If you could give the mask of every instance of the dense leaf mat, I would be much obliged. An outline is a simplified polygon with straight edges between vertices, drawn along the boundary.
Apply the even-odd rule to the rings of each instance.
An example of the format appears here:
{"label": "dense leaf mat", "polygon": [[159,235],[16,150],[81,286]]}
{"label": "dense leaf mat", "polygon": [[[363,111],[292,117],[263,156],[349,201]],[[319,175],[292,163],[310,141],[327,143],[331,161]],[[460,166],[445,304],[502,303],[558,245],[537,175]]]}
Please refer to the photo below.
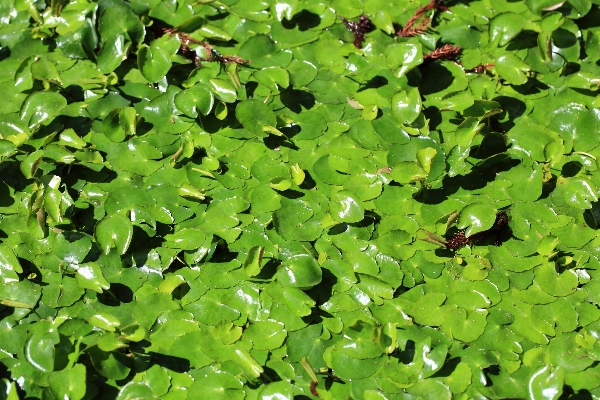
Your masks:
{"label": "dense leaf mat", "polygon": [[425,2],[402,0],[120,0],[86,1],[1,0],[0,9],[0,398],[87,399],[286,399],[290,398],[355,399],[545,398],[600,396],[600,220],[598,159],[600,155],[600,0],[500,0]]}

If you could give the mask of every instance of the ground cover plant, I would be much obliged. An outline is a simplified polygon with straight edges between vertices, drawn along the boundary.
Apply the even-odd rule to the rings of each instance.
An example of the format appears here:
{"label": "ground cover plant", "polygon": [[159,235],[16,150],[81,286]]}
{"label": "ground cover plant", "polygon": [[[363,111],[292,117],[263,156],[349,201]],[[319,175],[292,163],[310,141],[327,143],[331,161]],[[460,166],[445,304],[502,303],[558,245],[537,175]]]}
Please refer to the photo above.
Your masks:
{"label": "ground cover plant", "polygon": [[598,160],[600,153],[600,0],[445,1],[373,0],[137,0],[67,1],[1,0],[0,17],[0,398],[85,399],[275,399],[299,398],[344,399],[591,398],[600,396],[600,221]]}

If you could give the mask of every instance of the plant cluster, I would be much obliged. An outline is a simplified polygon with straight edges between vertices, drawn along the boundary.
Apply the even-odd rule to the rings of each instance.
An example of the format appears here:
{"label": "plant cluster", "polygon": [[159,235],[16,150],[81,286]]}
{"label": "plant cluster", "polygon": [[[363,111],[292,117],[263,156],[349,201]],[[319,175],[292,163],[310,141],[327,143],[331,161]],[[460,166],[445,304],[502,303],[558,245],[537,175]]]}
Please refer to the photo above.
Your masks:
{"label": "plant cluster", "polygon": [[360,399],[581,398],[600,396],[600,172],[600,2],[596,0],[496,0],[431,2],[408,0],[71,0],[6,0],[0,3],[0,242],[0,392],[2,398],[81,399],[103,398],[222,399]]}

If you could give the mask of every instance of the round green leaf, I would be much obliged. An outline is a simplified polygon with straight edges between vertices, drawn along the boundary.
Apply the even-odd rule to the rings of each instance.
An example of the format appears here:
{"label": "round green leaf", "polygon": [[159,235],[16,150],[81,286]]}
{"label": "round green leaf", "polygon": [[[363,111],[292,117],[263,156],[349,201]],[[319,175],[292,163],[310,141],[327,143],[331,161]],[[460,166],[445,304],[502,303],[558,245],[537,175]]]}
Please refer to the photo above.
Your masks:
{"label": "round green leaf", "polygon": [[322,276],[321,268],[315,259],[307,255],[296,255],[284,261],[278,270],[276,274],[277,281],[283,286],[303,288],[309,288],[318,284],[321,282]]}
{"label": "round green leaf", "polygon": [[555,247],[561,242],[557,237],[552,235],[548,235],[543,237],[540,241],[537,246],[537,250],[539,254],[546,256],[550,256],[554,251]]}
{"label": "round green leaf", "polygon": [[498,58],[496,62],[495,67],[499,75],[509,83],[515,85],[521,85],[527,83],[527,72],[531,69],[530,66],[513,53],[507,52]]}
{"label": "round green leaf", "polygon": [[332,346],[327,349],[323,357],[328,366],[334,371],[337,376],[344,379],[362,379],[367,378],[375,374],[384,365],[383,358],[357,359],[349,356],[340,351],[336,351],[336,348]]}
{"label": "round green leaf", "polygon": [[292,184],[292,182],[288,179],[281,177],[275,177],[270,179],[269,184],[273,189],[280,191],[284,191],[290,188]]}
{"label": "round green leaf", "polygon": [[399,259],[406,259],[411,257],[414,253],[412,246],[406,246],[412,242],[412,237],[410,233],[403,230],[392,230],[380,236],[375,241],[379,250],[383,253]]}
{"label": "round green leaf", "polygon": [[157,82],[164,77],[171,67],[172,63],[166,51],[160,46],[153,45],[149,46],[143,46],[138,51],[138,59],[137,59],[140,70],[146,79],[151,82]]}
{"label": "round green leaf", "polygon": [[338,192],[337,192],[331,197],[330,208],[330,213],[334,221],[352,223],[361,221],[364,217],[364,209],[361,200],[353,193],[348,190],[343,190]]}
{"label": "round green leaf", "polygon": [[121,142],[125,140],[126,136],[125,132],[120,123],[119,116],[121,109],[118,108],[113,110],[107,115],[105,117],[102,122],[102,129],[104,133],[111,141],[116,142]]}
{"label": "round green leaf", "polygon": [[245,273],[249,276],[255,276],[259,274],[262,268],[262,259],[265,248],[261,246],[254,246],[249,249],[244,262],[243,266]]}
{"label": "round green leaf", "polygon": [[106,280],[103,275],[99,264],[95,262],[90,262],[85,264],[80,265],[77,269],[76,276],[76,281],[79,287],[86,289],[90,289],[98,293],[102,293],[103,291],[110,288],[110,284]]}
{"label": "round green leaf", "polygon": [[253,342],[253,348],[259,350],[272,350],[280,347],[287,336],[287,332],[284,328],[284,325],[278,322],[272,321],[260,321],[252,324],[244,331],[243,338]]}
{"label": "round green leaf", "polygon": [[488,204],[476,203],[468,205],[461,210],[457,223],[457,229],[465,229],[465,235],[470,236],[490,229],[494,224],[496,217],[497,209]]}
{"label": "round green leaf", "polygon": [[99,313],[92,316],[87,321],[92,325],[110,332],[114,332],[118,326],[122,325],[121,324],[118,318],[107,313]]}
{"label": "round green leaf", "polygon": [[392,68],[400,67],[396,73],[396,77],[402,77],[417,66],[423,63],[423,56],[422,45],[416,41],[412,42],[398,43],[387,46],[385,50],[385,53],[387,61],[387,65]]}
{"label": "round green leaf", "polygon": [[489,25],[490,33],[490,40],[494,41],[498,40],[498,46],[504,46],[517,36],[525,26],[528,21],[520,15],[512,12],[506,12],[496,16],[491,20]]}
{"label": "round green leaf", "polygon": [[22,273],[23,271],[21,266],[17,258],[11,248],[4,244],[0,245],[0,279],[4,285],[9,282],[15,282],[19,280],[17,273]]}
{"label": "round green leaf", "polygon": [[239,122],[252,134],[259,137],[266,137],[267,135],[264,131],[264,127],[267,126],[275,127],[277,123],[276,118],[272,110],[267,107],[263,102],[251,99],[243,101],[237,104],[235,114]]}
{"label": "round green leaf", "polygon": [[129,382],[121,388],[116,399],[119,400],[127,400],[146,399],[155,398],[154,392],[148,383],[144,382]]}
{"label": "round green leaf", "polygon": [[63,85],[61,79],[55,65],[51,62],[45,59],[39,59],[31,64],[31,71],[33,78],[44,81],[59,85]]}
{"label": "round green leaf", "polygon": [[202,84],[197,84],[190,88],[178,93],[175,97],[174,102],[177,107],[188,117],[195,118],[198,116],[198,112],[205,116],[211,111],[214,105],[214,96],[212,92]]}
{"label": "round green leaf", "polygon": [[59,143],[80,150],[86,146],[86,142],[82,139],[77,134],[73,129],[69,128],[70,129],[66,129],[59,135],[60,141]]}
{"label": "round green leaf", "polygon": [[23,103],[20,114],[22,120],[27,121],[29,128],[33,128],[35,126],[52,119],[67,105],[67,100],[61,95],[59,93],[53,92],[36,91],[28,96]]}
{"label": "round green leaf", "polygon": [[[234,103],[237,99],[237,94],[234,86],[229,82],[218,78],[214,78],[209,80],[210,87],[213,93],[217,99],[223,102],[228,103]],[[216,111],[215,111],[217,115],[224,113],[226,114],[226,109],[219,112],[219,104],[223,104],[218,102]],[[222,105],[225,106],[225,104]]]}
{"label": "round green leaf", "polygon": [[131,221],[127,218],[119,214],[115,214],[102,219],[97,225],[95,231],[95,236],[98,243],[105,254],[108,254],[112,247],[116,249],[118,254],[125,254],[130,245],[133,233],[133,227]]}
{"label": "round green leaf", "polygon": [[451,335],[457,339],[467,343],[475,340],[481,336],[484,332],[487,324],[486,319],[487,311],[471,311],[467,313],[467,311],[461,308],[450,309],[445,315],[444,324],[444,330],[447,335]]}
{"label": "round green leaf", "polygon": [[54,368],[55,350],[54,346],[60,342],[58,331],[52,329],[52,325],[48,320],[35,325],[34,330],[25,344],[25,357],[33,367],[44,372],[52,372]]}
{"label": "round green leaf", "polygon": [[242,382],[232,374],[224,371],[214,371],[211,367],[207,367],[198,371],[198,374],[194,374],[194,383],[187,389],[189,398],[200,399],[229,400],[243,400],[246,393],[242,390],[243,386]]}
{"label": "round green leaf", "polygon": [[592,208],[592,202],[598,202],[598,190],[594,184],[588,179],[580,177],[576,177],[569,180],[562,193],[563,198],[567,204],[580,209],[588,209]]}
{"label": "round green leaf", "polygon": [[415,121],[419,115],[422,107],[421,96],[417,88],[414,88],[408,91],[402,91],[393,95],[391,99],[392,113],[402,124],[409,125]]}
{"label": "round green leaf", "polygon": [[542,399],[555,400],[559,398],[563,392],[564,380],[564,370],[560,367],[553,367],[546,365],[540,367],[532,373],[527,386],[530,398],[535,399]]}
{"label": "round green leaf", "polygon": [[253,379],[257,379],[265,371],[260,365],[248,351],[248,350],[242,348],[238,348],[233,351],[232,359],[235,363],[242,367],[246,375]]}
{"label": "round green leaf", "polygon": [[278,210],[281,206],[281,199],[280,195],[267,184],[263,183],[255,187],[252,191],[250,200],[252,206],[252,210],[256,212],[268,212]]}
{"label": "round green leaf", "polygon": [[579,103],[570,103],[557,108],[552,114],[552,119],[548,127],[557,132],[565,142],[565,152],[567,152],[572,148],[578,151],[589,151],[600,145],[600,137],[596,134],[600,126],[600,114],[597,109],[588,110],[587,107]]}
{"label": "round green leaf", "polygon": [[199,229],[189,228],[184,228],[175,233],[163,236],[166,241],[165,246],[175,249],[188,250],[195,250],[199,248],[203,244],[205,239],[205,235],[203,231]]}
{"label": "round green leaf", "polygon": [[558,273],[553,262],[546,262],[537,268],[536,273],[536,279],[542,289],[547,293],[553,296],[566,296],[574,292],[577,288],[579,284],[578,276],[573,270],[566,270],[561,273]]}
{"label": "round green leaf", "polygon": [[128,346],[128,344],[122,340],[118,334],[114,332],[109,332],[103,334],[97,341],[98,348],[103,351],[109,352],[120,348],[124,348]]}
{"label": "round green leaf", "polygon": [[66,398],[74,400],[80,400],[85,396],[86,390],[86,369],[84,365],[77,363],[72,368],[54,372],[49,377],[50,388],[54,396],[59,399],[64,399]]}
{"label": "round green leaf", "polygon": [[121,33],[105,39],[99,52],[97,65],[101,72],[106,74],[113,71],[121,64],[129,49],[128,48],[130,44],[125,42],[125,36]]}
{"label": "round green leaf", "polygon": [[124,354],[117,352],[106,353],[95,346],[86,351],[89,353],[91,359],[91,363],[99,374],[109,379],[120,380],[125,379],[131,370],[129,359]]}

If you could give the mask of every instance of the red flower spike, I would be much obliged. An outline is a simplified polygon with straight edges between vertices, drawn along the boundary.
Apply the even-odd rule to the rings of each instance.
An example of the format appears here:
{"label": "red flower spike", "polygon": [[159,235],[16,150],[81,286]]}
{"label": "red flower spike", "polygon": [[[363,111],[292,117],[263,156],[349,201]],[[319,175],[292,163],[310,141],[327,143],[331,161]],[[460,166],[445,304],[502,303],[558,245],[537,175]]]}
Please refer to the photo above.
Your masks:
{"label": "red flower spike", "polygon": [[480,232],[469,237],[465,236],[464,232],[456,232],[453,237],[447,241],[447,247],[451,250],[455,251],[467,245],[475,244],[495,234],[494,245],[499,246],[501,243],[501,235],[506,228],[511,229],[508,227],[509,219],[507,214],[505,211],[501,211],[496,214],[495,222],[492,227],[486,231]]}
{"label": "red flower spike", "polygon": [[353,34],[355,38],[354,43],[355,47],[360,49],[365,39],[365,34],[370,32],[376,29],[374,25],[366,15],[362,15],[357,22],[353,22],[343,17],[340,17],[347,29]]}

